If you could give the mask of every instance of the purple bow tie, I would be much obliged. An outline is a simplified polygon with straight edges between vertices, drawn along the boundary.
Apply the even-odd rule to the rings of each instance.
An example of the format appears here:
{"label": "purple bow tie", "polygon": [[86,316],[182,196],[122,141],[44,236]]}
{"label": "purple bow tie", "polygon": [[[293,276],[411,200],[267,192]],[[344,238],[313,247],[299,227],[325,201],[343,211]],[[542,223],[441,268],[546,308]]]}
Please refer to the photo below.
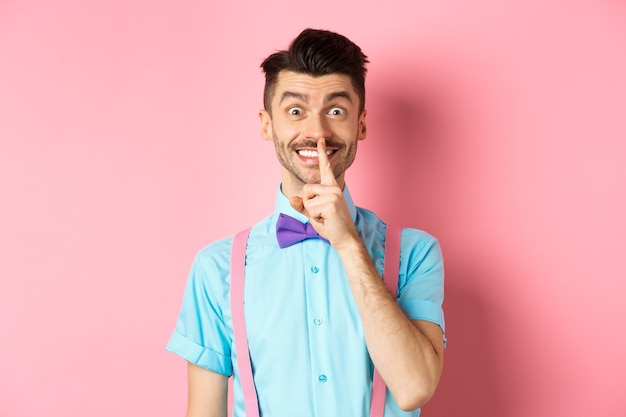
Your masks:
{"label": "purple bow tie", "polygon": [[323,238],[318,234],[310,223],[303,224],[299,220],[282,213],[279,216],[276,226],[276,233],[280,249],[281,248],[285,248],[306,239],[314,238],[318,238],[328,242],[327,240]]}

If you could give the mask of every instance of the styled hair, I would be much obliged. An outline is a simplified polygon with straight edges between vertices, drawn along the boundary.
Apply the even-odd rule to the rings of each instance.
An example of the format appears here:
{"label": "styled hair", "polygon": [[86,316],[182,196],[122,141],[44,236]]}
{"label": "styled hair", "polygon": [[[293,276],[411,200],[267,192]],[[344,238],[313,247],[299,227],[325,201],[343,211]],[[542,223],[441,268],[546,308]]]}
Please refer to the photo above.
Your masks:
{"label": "styled hair", "polygon": [[275,91],[279,73],[283,71],[290,71],[307,74],[313,76],[319,76],[333,74],[341,74],[349,76],[359,98],[360,104],[359,112],[363,111],[365,103],[365,85],[366,65],[369,61],[362,51],[361,48],[344,36],[330,31],[312,29],[308,28],[301,32],[291,43],[288,50],[279,51],[270,55],[262,62],[261,67],[265,73],[264,104],[265,109],[269,111],[271,107],[271,101]]}

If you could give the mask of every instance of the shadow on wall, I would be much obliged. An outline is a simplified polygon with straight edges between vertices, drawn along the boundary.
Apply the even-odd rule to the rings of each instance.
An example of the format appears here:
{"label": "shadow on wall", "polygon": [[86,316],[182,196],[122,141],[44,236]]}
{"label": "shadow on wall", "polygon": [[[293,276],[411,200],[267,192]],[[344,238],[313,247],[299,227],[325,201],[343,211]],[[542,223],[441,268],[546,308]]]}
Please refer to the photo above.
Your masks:
{"label": "shadow on wall", "polygon": [[466,272],[461,272],[462,266],[456,265],[452,256],[448,256],[447,265],[452,264],[447,270],[445,310],[449,343],[446,352],[444,371],[438,390],[433,398],[424,408],[423,416],[450,417],[465,416],[469,417],[490,416],[506,416],[511,414],[511,405],[506,402],[503,390],[515,385],[509,383],[511,379],[515,379],[514,375],[502,375],[495,358],[495,342],[498,337],[496,328],[491,324],[498,313],[489,302],[476,291],[458,284],[461,280],[471,282],[472,276]]}
{"label": "shadow on wall", "polygon": [[376,192],[366,192],[366,202],[359,198],[359,203],[376,211],[381,217],[402,225],[423,229],[435,234],[442,244],[446,265],[446,294],[445,305],[448,342],[445,369],[440,386],[434,398],[424,409],[424,416],[507,416],[510,408],[505,407],[503,387],[515,385],[516,376],[498,369],[496,353],[497,331],[491,324],[501,314],[476,282],[490,282],[499,280],[499,276],[489,276],[489,259],[473,259],[465,252],[467,240],[455,234],[464,221],[463,204],[465,199],[471,196],[463,171],[463,148],[475,139],[464,122],[468,116],[455,98],[455,89],[437,87],[432,78],[420,76],[404,66],[402,74],[385,74],[384,81],[379,81],[368,92],[368,140],[361,145],[358,165],[353,172],[360,186]]}

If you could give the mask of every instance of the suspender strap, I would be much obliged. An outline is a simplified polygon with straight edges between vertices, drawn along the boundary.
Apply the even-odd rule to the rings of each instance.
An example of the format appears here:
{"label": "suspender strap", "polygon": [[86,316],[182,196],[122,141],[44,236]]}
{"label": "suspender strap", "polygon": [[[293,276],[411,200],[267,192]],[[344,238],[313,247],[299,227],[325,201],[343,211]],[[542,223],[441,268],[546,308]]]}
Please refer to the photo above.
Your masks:
{"label": "suspender strap", "polygon": [[231,259],[231,312],[234,331],[235,346],[239,367],[240,379],[244,396],[245,410],[246,417],[259,417],[259,410],[256,390],[254,384],[248,345],[244,311],[244,288],[245,258],[248,235],[250,228],[235,235],[232,246]]}
{"label": "suspender strap", "polygon": [[[247,229],[235,235],[232,245],[231,260],[231,310],[234,332],[235,345],[245,406],[245,413],[247,417],[259,417],[259,411],[257,395],[254,383],[248,346],[244,312],[244,298],[245,256],[248,236],[251,229]],[[395,300],[397,294],[400,260],[401,228],[391,225],[387,225],[383,279],[386,287]],[[374,368],[374,373],[370,417],[384,417],[386,387],[378,372]]]}
{"label": "suspender strap", "polygon": [[[397,294],[400,260],[401,228],[393,225],[388,225],[386,235],[384,265],[383,279],[385,285],[393,298],[397,299]],[[382,378],[375,368],[374,373],[370,417],[383,417],[384,413],[386,394],[386,387]]]}

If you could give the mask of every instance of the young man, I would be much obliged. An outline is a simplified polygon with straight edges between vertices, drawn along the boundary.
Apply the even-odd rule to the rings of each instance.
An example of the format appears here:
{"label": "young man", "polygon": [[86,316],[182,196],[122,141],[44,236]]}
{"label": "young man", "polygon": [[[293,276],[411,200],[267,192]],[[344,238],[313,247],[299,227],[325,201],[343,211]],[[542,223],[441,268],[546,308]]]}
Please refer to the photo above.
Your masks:
{"label": "young man", "polygon": [[[340,417],[369,416],[374,366],[388,388],[384,416],[419,416],[419,408],[432,397],[442,372],[444,344],[443,327],[443,263],[436,239],[416,229],[402,229],[397,300],[390,295],[382,280],[387,225],[371,212],[355,206],[345,183],[345,173],[355,158],[358,142],[366,138],[365,77],[367,58],[356,44],[334,32],[306,29],[291,44],[289,50],[272,54],[261,64],[266,76],[264,110],[259,111],[262,138],[273,142],[283,171],[274,213],[250,229],[245,256],[245,326],[260,414],[264,417],[309,416]],[[234,374],[234,416],[245,416],[241,379],[242,364],[236,359],[231,304],[231,237],[214,242],[198,253],[190,274],[179,319],[167,348],[189,361],[189,394],[188,417],[225,417],[227,407],[227,378]],[[285,214],[312,228],[304,241],[285,243],[279,235]]]}

